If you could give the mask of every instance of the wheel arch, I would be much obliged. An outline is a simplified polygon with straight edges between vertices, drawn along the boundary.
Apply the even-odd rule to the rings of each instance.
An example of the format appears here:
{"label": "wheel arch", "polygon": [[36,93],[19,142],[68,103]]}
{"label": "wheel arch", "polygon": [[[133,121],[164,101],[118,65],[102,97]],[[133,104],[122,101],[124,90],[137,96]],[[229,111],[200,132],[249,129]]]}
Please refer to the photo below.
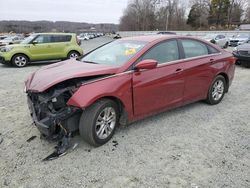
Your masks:
{"label": "wheel arch", "polygon": [[14,56],[19,55],[25,55],[23,56],[27,57],[28,61],[30,61],[30,58],[27,54],[23,53],[14,53],[11,58],[11,62],[13,60]]}
{"label": "wheel arch", "polygon": [[81,54],[78,50],[74,49],[68,49],[67,52],[67,58],[71,52],[76,52],[80,55],[78,56],[81,56]]}
{"label": "wheel arch", "polygon": [[122,100],[119,98],[115,96],[103,96],[99,98],[98,98],[90,104],[91,106],[94,102],[95,103],[100,100],[107,99],[114,101],[118,106],[119,112],[119,123],[123,125],[126,125],[128,121],[128,116],[126,108]]}

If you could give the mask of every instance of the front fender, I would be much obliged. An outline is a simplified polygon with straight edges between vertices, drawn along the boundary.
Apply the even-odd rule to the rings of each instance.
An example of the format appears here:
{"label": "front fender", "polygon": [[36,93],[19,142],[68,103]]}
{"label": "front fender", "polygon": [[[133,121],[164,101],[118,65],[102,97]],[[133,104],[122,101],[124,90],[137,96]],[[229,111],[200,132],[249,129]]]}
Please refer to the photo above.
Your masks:
{"label": "front fender", "polygon": [[82,108],[85,108],[89,106],[98,100],[105,97],[114,97],[120,100],[122,103],[130,119],[133,115],[132,94],[132,77],[131,73],[122,73],[122,74],[109,77],[85,84],[80,87],[73,95],[69,100],[66,105],[74,106]]}

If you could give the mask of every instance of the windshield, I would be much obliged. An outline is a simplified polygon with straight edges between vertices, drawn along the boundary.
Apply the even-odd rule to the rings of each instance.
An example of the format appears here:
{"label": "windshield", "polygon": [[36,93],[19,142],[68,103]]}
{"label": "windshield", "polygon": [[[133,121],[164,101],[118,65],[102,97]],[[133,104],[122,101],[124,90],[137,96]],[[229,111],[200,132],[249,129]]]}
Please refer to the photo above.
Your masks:
{"label": "windshield", "polygon": [[37,35],[32,35],[24,39],[21,43],[22,44],[29,44],[36,36]]}
{"label": "windshield", "polygon": [[142,49],[146,44],[146,42],[138,41],[131,41],[122,40],[118,41],[112,42],[104,46],[97,49],[84,57],[83,57],[81,61],[86,62],[92,63],[109,65],[116,66],[121,66],[124,64]]}

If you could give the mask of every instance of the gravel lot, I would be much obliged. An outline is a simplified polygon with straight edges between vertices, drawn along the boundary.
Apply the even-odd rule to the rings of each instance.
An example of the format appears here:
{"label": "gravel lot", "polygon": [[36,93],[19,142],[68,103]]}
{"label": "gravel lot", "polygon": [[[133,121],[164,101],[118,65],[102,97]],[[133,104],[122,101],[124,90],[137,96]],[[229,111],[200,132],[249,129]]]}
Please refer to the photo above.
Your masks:
{"label": "gravel lot", "polygon": [[[221,103],[215,106],[210,106],[202,102],[199,102],[154,116],[127,126],[118,128],[114,137],[108,144],[98,148],[94,148],[83,142],[79,136],[74,137],[74,141],[80,143],[76,150],[58,159],[42,163],[42,159],[52,152],[56,143],[49,143],[39,138],[39,132],[32,124],[26,102],[26,97],[23,91],[23,83],[29,74],[43,65],[34,65],[19,69],[0,65],[0,135],[3,140],[0,144],[0,187],[42,188],[47,187],[103,187],[107,188],[114,187],[188,187],[192,188],[205,187],[250,187],[250,78],[250,69],[237,67],[234,81],[229,92]],[[82,42],[85,52],[111,39],[99,38],[90,41]],[[33,141],[27,142],[28,137],[37,136]],[[118,145],[116,147],[113,141],[117,141]]]}

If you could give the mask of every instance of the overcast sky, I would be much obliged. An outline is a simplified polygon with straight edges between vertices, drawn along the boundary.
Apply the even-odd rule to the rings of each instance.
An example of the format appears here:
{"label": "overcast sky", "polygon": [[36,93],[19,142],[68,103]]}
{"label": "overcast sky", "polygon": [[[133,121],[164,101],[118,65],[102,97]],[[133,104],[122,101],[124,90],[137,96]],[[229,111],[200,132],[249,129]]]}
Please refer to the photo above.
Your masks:
{"label": "overcast sky", "polygon": [[40,20],[63,21],[87,22],[92,23],[119,23],[119,20],[123,13],[123,10],[126,8],[128,0],[0,0],[0,20],[28,20],[33,21]]}

